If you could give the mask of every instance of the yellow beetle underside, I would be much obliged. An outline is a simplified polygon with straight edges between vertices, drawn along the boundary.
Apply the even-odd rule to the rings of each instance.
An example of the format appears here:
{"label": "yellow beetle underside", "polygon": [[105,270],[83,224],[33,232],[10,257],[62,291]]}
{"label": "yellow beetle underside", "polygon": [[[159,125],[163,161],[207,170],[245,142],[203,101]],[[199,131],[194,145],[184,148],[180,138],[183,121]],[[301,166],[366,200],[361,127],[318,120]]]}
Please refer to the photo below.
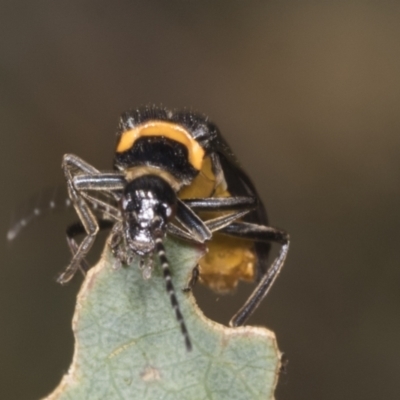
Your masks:
{"label": "yellow beetle underside", "polygon": [[[255,270],[256,256],[254,250],[254,246],[252,241],[215,233],[212,238],[207,244],[208,250],[207,254],[199,261],[200,277],[201,282],[217,292],[224,292],[229,291],[235,288],[240,280],[249,281],[253,281],[255,277]],[[212,170],[211,160],[206,157],[199,175],[195,178],[191,185],[182,188],[178,194],[181,199],[211,197],[227,197],[231,195],[225,188],[225,181],[217,184],[215,176]],[[200,217],[204,219],[214,218],[224,213],[208,212],[201,212]]]}

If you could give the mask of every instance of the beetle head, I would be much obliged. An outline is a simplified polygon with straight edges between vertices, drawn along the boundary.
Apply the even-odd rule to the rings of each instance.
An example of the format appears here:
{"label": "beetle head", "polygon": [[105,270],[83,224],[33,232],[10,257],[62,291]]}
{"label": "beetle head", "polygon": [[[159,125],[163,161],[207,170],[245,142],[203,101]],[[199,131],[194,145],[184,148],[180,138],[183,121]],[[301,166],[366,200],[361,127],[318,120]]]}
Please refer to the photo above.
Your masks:
{"label": "beetle head", "polygon": [[121,201],[121,206],[123,218],[123,229],[125,238],[130,249],[135,253],[143,256],[153,251],[156,237],[163,237],[165,234],[167,223],[174,217],[176,208],[176,194],[169,184],[163,179],[156,175],[144,175],[129,182],[124,189]]}

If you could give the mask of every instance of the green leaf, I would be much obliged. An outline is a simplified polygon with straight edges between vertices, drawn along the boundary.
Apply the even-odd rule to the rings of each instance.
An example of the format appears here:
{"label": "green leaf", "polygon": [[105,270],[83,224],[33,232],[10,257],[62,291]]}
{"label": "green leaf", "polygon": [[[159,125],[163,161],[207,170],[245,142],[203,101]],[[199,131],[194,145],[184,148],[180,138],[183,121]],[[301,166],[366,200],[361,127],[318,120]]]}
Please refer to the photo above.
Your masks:
{"label": "green leaf", "polygon": [[71,399],[75,400],[126,399],[200,400],[205,399],[221,400],[272,399],[278,375],[280,354],[273,333],[264,328],[252,327],[229,328],[208,320],[197,306],[191,293],[184,293],[181,289],[186,286],[192,270],[205,249],[178,241],[166,240],[166,253],[169,259],[177,296],[194,349],[188,353],[167,292],[160,267],[156,264],[151,279],[144,280],[136,259],[129,267],[114,268],[117,264],[107,247],[100,262],[89,271],[78,296],[73,325],[76,343],[72,365],[59,385],[47,400]]}

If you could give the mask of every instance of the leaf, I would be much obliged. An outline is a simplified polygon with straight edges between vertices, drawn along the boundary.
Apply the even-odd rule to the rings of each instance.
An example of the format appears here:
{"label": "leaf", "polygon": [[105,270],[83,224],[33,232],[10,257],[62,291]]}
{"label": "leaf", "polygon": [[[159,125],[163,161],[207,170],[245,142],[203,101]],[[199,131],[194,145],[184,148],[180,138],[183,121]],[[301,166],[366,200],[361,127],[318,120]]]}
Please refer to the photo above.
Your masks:
{"label": "leaf", "polygon": [[157,264],[151,278],[144,280],[136,259],[129,267],[115,268],[116,263],[107,246],[99,263],[89,271],[78,296],[73,325],[76,342],[72,365],[57,388],[45,399],[50,400],[132,399],[195,400],[207,399],[220,400],[272,399],[277,380],[280,356],[273,333],[262,327],[228,328],[207,319],[198,308],[192,295],[181,290],[185,286],[197,261],[204,253],[205,249],[174,240],[166,240],[166,253],[169,259],[178,299],[194,349],[188,353],[165,287],[165,281]]}

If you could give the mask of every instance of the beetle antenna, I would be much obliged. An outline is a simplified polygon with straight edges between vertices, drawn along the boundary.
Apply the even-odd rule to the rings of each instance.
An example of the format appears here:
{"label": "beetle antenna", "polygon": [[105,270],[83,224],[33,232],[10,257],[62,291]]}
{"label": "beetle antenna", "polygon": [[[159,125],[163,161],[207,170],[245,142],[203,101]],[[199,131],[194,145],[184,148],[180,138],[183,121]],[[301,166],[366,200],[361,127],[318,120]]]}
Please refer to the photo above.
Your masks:
{"label": "beetle antenna", "polygon": [[169,267],[169,263],[165,253],[165,250],[161,236],[155,239],[155,246],[157,254],[160,260],[161,266],[163,271],[163,275],[166,283],[166,288],[169,294],[170,298],[171,304],[175,312],[176,318],[180,325],[181,331],[184,337],[187,351],[192,351],[192,345],[182,313],[181,313],[175,290],[171,278],[171,272]]}

